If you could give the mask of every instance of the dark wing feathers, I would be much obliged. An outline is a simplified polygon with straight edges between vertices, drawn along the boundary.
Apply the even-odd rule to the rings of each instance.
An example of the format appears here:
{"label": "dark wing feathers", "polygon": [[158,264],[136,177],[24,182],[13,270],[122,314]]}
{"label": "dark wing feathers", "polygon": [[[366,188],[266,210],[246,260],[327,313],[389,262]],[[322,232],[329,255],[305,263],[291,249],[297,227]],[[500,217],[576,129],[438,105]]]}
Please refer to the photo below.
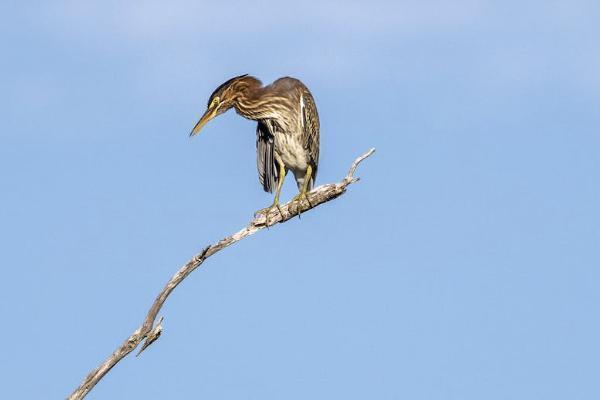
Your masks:
{"label": "dark wing feathers", "polygon": [[311,188],[316,179],[318,167],[319,155],[320,124],[317,109],[313,98],[308,90],[303,90],[302,97],[303,103],[304,103],[302,111],[303,123],[303,143],[305,148],[308,152],[309,158],[309,162],[313,170],[311,182]]}
{"label": "dark wing feathers", "polygon": [[[318,113],[315,102],[310,92],[299,80],[287,77],[279,79],[268,87],[271,91],[289,99],[292,104],[300,100],[301,114],[302,135],[302,144],[308,156],[308,161],[312,168],[312,177],[309,186],[311,190],[316,178],[318,169],[319,153],[320,126]],[[257,164],[259,180],[266,192],[273,192],[279,179],[279,171],[274,152],[274,130],[278,121],[271,120],[267,121],[258,121],[257,130]]]}
{"label": "dark wing feathers", "polygon": [[269,130],[267,125],[259,121],[257,125],[256,134],[257,158],[257,165],[259,180],[266,192],[272,193],[276,185],[278,178],[278,171],[274,157],[274,137]]}

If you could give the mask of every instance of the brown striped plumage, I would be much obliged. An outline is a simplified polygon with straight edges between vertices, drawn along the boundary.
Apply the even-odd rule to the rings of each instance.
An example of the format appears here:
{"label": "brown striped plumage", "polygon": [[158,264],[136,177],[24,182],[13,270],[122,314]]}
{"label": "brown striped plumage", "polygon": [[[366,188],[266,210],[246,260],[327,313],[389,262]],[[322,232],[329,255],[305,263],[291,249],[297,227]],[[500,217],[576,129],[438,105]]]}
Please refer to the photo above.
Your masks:
{"label": "brown striped plumage", "polygon": [[274,205],[276,205],[283,180],[290,169],[293,173],[302,196],[312,188],[318,168],[319,150],[319,119],[315,102],[308,88],[298,79],[287,77],[281,78],[266,87],[259,80],[251,76],[243,75],[231,79],[220,85],[209,98],[207,110],[191,132],[192,137],[211,119],[232,108],[239,114],[246,118],[257,121],[257,163],[259,179],[265,191],[271,192],[278,189]]}

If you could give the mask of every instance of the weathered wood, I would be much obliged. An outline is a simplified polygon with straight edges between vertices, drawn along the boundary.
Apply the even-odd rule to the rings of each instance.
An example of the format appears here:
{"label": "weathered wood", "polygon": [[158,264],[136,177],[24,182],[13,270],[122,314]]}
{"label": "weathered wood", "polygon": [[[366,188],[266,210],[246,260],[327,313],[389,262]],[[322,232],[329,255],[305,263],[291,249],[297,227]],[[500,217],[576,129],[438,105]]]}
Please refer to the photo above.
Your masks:
{"label": "weathered wood", "polygon": [[[258,231],[267,227],[267,216],[261,214],[257,216],[244,228],[230,236],[225,237],[216,243],[205,248],[193,257],[175,273],[158,295],[147,314],[142,325],[136,330],[99,366],[88,374],[83,381],[67,399],[72,400],[83,399],[98,382],[121,360],[130,353],[145,339],[145,341],[137,355],[158,339],[162,331],[162,316],[156,324],[154,323],[164,303],[170,294],[184,279],[204,262],[208,257]],[[269,226],[288,221],[297,215],[338,197],[346,191],[347,186],[359,180],[354,174],[358,164],[373,153],[376,149],[372,148],[354,161],[347,175],[338,183],[327,184],[319,186],[307,194],[307,201],[297,202],[289,202],[281,206],[281,214],[278,209],[273,209],[268,216]]]}

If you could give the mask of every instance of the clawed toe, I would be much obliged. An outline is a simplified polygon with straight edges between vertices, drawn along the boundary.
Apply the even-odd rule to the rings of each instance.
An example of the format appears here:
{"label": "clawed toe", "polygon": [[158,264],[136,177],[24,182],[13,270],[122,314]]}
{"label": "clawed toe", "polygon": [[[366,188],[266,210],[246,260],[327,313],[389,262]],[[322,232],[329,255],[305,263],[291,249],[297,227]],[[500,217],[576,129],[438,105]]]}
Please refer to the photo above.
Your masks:
{"label": "clawed toe", "polygon": [[275,203],[270,206],[256,211],[254,214],[255,218],[261,214],[265,216],[265,221],[266,219],[265,225],[270,227],[270,223],[269,216],[273,210],[274,209],[276,209],[283,218],[283,214],[280,206],[279,203]]}
{"label": "clawed toe", "polygon": [[312,205],[305,193],[300,193],[292,199],[292,203],[295,205],[296,211],[299,217],[300,217],[301,214],[302,202],[305,201],[309,204],[310,208]]}

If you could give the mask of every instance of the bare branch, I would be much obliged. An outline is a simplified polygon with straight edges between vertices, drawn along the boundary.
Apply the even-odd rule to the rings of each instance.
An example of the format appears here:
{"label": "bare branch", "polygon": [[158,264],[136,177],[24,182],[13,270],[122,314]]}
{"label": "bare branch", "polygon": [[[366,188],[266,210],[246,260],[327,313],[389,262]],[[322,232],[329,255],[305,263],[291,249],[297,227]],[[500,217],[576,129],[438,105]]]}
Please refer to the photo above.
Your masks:
{"label": "bare branch", "polygon": [[[267,217],[261,214],[257,216],[244,228],[230,236],[225,237],[218,242],[207,247],[197,254],[175,273],[159,294],[152,305],[142,325],[135,331],[98,367],[89,373],[80,385],[68,398],[68,400],[76,400],[83,399],[98,382],[122,359],[130,353],[145,339],[145,341],[137,355],[158,339],[162,331],[162,316],[156,325],[154,323],[159,312],[170,293],[192,272],[202,264],[207,258],[225,248],[266,227]],[[295,216],[336,198],[344,193],[349,185],[359,180],[354,175],[357,165],[376,150],[372,148],[354,161],[348,173],[341,182],[322,185],[312,190],[307,196],[307,200],[300,203],[290,201],[281,207],[281,213],[276,209],[272,210],[268,216],[269,226],[287,221]]]}
{"label": "bare branch", "polygon": [[356,159],[351,166],[346,177],[345,178],[346,181],[351,182],[355,182],[359,180],[359,178],[355,178],[354,175],[356,169],[361,162],[365,159],[370,156],[375,152],[375,148],[371,148],[370,150]]}

